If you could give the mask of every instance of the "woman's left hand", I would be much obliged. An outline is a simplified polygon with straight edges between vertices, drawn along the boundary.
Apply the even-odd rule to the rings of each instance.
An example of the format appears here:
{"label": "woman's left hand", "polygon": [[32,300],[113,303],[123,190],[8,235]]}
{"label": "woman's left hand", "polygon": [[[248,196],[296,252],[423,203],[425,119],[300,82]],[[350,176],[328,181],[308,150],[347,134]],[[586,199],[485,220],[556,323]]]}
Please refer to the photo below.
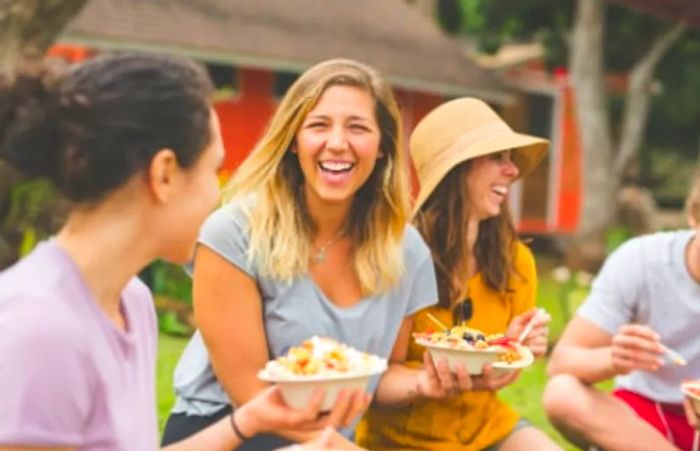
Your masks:
{"label": "woman's left hand", "polygon": [[535,316],[533,327],[523,341],[524,345],[528,346],[536,357],[541,357],[545,355],[548,347],[548,338],[549,330],[548,325],[551,321],[551,316],[543,310],[534,308],[524,313],[513,318],[506,334],[510,337],[517,339],[524,330],[530,320]]}

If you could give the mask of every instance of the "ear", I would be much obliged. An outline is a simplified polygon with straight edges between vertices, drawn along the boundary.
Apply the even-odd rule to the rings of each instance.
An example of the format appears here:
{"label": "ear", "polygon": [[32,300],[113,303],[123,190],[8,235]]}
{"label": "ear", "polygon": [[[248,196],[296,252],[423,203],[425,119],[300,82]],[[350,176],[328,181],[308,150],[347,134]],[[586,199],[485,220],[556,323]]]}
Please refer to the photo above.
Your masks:
{"label": "ear", "polygon": [[175,153],[170,149],[161,149],[152,157],[148,171],[148,185],[153,196],[157,202],[163,204],[167,203],[172,195],[174,188],[174,183],[179,167]]}

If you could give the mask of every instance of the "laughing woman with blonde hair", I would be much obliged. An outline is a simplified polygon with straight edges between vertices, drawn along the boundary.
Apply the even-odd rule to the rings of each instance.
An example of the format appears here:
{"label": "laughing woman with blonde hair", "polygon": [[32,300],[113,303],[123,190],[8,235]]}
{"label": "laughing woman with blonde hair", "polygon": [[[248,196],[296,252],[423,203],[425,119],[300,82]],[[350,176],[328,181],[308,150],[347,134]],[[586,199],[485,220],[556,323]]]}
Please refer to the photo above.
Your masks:
{"label": "laughing woman with blonde hair", "polygon": [[[283,355],[289,348],[314,335],[329,336],[366,352],[388,358],[401,331],[403,339],[411,314],[437,301],[435,276],[429,250],[414,228],[406,224],[410,215],[406,173],[407,163],[401,144],[402,133],[399,112],[389,85],[371,67],[349,60],[333,60],[318,64],[302,74],[286,94],[258,145],[238,170],[229,185],[227,203],[211,215],[202,230],[194,263],[194,311],[199,328],[182,357],[174,374],[177,401],[165,431],[165,443],[190,435],[254,396],[267,386],[255,376],[270,358]],[[370,394],[358,391],[339,396],[332,414],[345,437],[352,437],[352,423],[368,404]],[[270,449],[285,441],[269,436],[250,439],[247,449]],[[282,431],[278,434],[294,441],[309,436],[301,431]],[[370,384],[369,393],[376,391],[377,377]],[[391,367],[384,377],[396,371]]]}

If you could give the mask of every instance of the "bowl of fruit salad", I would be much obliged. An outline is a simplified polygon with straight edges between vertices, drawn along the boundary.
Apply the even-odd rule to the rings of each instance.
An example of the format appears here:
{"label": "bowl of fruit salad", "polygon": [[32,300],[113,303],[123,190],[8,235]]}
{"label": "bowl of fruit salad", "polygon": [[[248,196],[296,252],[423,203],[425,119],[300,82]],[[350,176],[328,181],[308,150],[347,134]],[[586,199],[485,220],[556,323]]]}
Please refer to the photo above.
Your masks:
{"label": "bowl of fruit salad", "polygon": [[470,375],[481,375],[483,371],[483,366],[490,363],[495,372],[513,371],[527,367],[535,360],[531,351],[525,346],[518,344],[516,340],[501,334],[485,334],[479,330],[463,326],[456,326],[445,331],[437,332],[415,333],[414,338],[416,343],[424,347],[429,351],[434,362],[445,359],[450,369],[455,372],[458,364],[462,364]]}
{"label": "bowl of fruit salad", "polygon": [[700,379],[685,382],[681,385],[681,389],[689,401],[696,415],[700,416]]}
{"label": "bowl of fruit salad", "polygon": [[320,388],[324,390],[324,396],[320,410],[330,410],[334,404],[338,395],[341,390],[353,391],[359,389],[366,390],[371,377],[383,373],[387,367],[386,359],[360,351],[330,338],[315,336],[302,342],[300,346],[293,347],[284,355],[268,362],[258,375],[261,380],[279,385],[286,403],[293,408],[304,408],[315,391]]}

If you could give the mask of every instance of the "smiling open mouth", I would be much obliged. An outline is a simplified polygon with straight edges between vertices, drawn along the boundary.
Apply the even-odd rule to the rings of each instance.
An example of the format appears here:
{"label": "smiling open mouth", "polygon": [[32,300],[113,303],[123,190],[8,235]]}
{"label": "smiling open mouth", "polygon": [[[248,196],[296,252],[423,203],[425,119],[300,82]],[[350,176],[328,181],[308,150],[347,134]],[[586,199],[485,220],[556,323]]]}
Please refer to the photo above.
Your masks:
{"label": "smiling open mouth", "polygon": [[355,164],[351,162],[340,162],[327,161],[323,162],[319,162],[318,167],[323,171],[328,172],[334,174],[340,174],[348,172],[354,168]]}
{"label": "smiling open mouth", "polygon": [[493,193],[503,196],[507,195],[508,190],[507,187],[503,186],[493,186],[491,189]]}

